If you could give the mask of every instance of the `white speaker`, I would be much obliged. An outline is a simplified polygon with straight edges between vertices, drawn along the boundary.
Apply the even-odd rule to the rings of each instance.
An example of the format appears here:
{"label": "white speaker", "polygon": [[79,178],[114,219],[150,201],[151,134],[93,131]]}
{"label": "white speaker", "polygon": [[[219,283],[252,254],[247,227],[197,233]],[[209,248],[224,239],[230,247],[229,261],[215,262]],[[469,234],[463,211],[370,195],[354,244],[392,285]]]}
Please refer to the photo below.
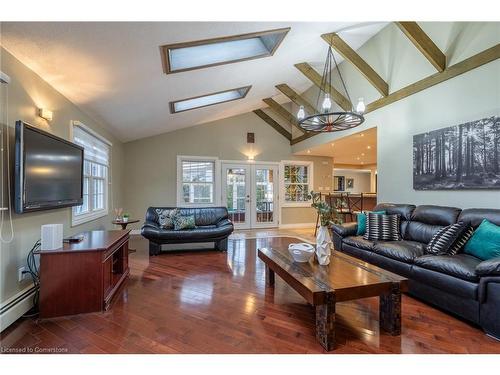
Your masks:
{"label": "white speaker", "polygon": [[58,249],[63,247],[63,224],[47,224],[41,226],[41,250],[53,250]]}

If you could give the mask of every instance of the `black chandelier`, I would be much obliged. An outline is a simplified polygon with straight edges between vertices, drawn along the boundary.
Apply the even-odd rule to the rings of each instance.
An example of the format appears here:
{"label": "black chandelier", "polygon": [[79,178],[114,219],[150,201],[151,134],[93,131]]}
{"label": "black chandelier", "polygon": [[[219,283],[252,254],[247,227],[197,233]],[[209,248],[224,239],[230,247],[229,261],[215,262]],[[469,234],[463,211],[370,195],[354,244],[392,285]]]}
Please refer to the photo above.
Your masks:
{"label": "black chandelier", "polygon": [[[306,114],[304,106],[300,106],[297,116],[299,126],[306,131],[323,132],[332,132],[346,130],[361,125],[364,121],[364,117],[365,105],[362,97],[360,98],[355,110],[347,111],[332,111],[332,102],[331,98],[332,82],[332,71],[336,69],[349,103],[352,103],[350,96],[334,55],[330,44],[328,51],[316,104],[316,108],[321,108],[317,113],[311,114]],[[319,105],[322,98],[321,107]]]}

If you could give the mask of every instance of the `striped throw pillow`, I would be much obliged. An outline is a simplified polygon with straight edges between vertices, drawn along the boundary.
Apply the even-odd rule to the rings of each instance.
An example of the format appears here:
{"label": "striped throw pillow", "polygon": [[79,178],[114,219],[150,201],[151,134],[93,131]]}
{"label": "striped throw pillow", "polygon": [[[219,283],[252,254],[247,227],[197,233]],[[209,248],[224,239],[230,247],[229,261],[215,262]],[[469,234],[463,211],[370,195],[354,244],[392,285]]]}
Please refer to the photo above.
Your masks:
{"label": "striped throw pillow", "polygon": [[434,255],[455,255],[461,250],[472,235],[473,231],[472,227],[462,222],[457,222],[459,223],[452,224],[441,229],[433,236],[426,248],[426,253]]}
{"label": "striped throw pillow", "polygon": [[366,232],[363,237],[365,240],[378,241],[397,241],[401,240],[400,227],[400,215],[394,214],[388,215],[376,214],[369,212],[367,215],[367,223]]}

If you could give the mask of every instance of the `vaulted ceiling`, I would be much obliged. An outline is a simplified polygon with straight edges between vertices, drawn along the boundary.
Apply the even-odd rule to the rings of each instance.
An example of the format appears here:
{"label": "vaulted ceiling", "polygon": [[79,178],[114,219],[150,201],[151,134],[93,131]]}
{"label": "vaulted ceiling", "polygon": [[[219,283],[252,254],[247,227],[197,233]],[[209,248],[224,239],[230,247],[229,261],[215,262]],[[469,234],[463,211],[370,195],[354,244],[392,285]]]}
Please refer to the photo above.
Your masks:
{"label": "vaulted ceiling", "polygon": [[[263,107],[262,98],[272,98],[281,104],[290,100],[274,86],[285,82],[300,92],[311,86],[311,82],[293,66],[297,63],[306,62],[321,73],[328,44],[319,36],[326,33],[336,32],[355,50],[386,25],[383,23],[363,24],[359,23],[265,22],[236,22],[232,23],[216,22],[174,22],[24,23],[1,23],[1,39],[2,46],[91,116],[110,126],[123,141],[129,141],[244,113]],[[162,68],[159,46],[169,44],[269,30],[290,26],[289,32],[273,56],[196,70],[166,75]],[[248,95],[243,99],[175,114],[170,113],[169,102],[182,99],[240,87],[252,85]]]}

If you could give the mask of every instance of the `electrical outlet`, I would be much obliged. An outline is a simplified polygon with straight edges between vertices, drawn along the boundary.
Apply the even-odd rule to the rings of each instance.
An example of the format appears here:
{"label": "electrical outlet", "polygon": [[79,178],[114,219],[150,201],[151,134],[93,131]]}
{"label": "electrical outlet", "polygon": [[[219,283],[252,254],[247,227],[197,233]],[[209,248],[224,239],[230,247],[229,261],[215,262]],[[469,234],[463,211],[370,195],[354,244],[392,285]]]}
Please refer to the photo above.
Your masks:
{"label": "electrical outlet", "polygon": [[25,267],[23,266],[18,269],[18,282],[22,282],[27,276],[27,273],[23,273],[25,272]]}

